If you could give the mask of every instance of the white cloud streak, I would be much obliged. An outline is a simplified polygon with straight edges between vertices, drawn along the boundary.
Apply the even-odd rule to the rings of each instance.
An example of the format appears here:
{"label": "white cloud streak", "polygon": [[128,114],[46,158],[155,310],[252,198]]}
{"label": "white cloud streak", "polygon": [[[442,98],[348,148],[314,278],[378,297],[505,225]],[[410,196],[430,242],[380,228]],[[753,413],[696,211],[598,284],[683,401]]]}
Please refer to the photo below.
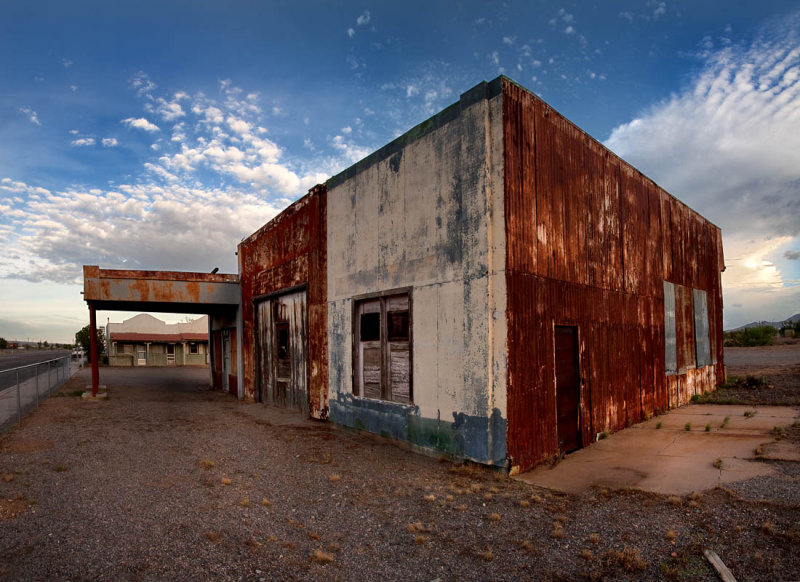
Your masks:
{"label": "white cloud streak", "polygon": [[741,295],[746,295],[751,303],[755,302],[753,291],[761,287],[784,290],[780,302],[772,301],[772,310],[792,310],[788,303],[800,304],[800,288],[786,284],[779,248],[800,238],[800,16],[800,11],[782,21],[769,23],[750,46],[732,46],[704,52],[705,67],[690,86],[631,121],[615,129],[605,144],[722,228],[727,257],[731,257],[724,278],[727,304],[742,304]]}
{"label": "white cloud streak", "polygon": [[41,126],[40,120],[39,120],[37,112],[32,110],[32,109],[27,107],[19,108],[19,112],[27,116],[30,121],[37,126]]}
{"label": "white cloud streak", "polygon": [[152,123],[145,118],[127,118],[120,121],[125,125],[131,128],[141,129],[148,132],[156,132],[160,130],[158,126]]}

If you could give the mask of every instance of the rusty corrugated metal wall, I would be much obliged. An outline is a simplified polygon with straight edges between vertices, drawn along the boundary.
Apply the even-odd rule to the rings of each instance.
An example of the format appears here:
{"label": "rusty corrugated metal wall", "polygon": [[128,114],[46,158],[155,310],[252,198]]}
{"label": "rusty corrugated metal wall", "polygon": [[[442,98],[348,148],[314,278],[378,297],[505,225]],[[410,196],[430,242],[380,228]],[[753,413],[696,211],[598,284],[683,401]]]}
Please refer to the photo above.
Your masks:
{"label": "rusty corrugated metal wall", "polygon": [[242,291],[244,380],[245,398],[253,401],[256,397],[256,376],[258,343],[254,327],[256,323],[254,300],[263,296],[302,286],[308,291],[308,340],[307,351],[309,412],[311,417],[321,419],[328,418],[327,279],[326,271],[327,251],[326,186],[316,186],[307,195],[290,206],[278,216],[241,243],[238,248],[241,287]]}
{"label": "rusty corrugated metal wall", "polygon": [[[594,441],[597,432],[613,431],[689,400],[694,393],[712,389],[723,376],[721,324],[722,312],[720,274],[723,264],[720,230],[645,177],[526,90],[504,78],[503,96],[505,211],[507,248],[508,322],[508,451],[514,465],[525,469],[559,454],[554,367],[554,325],[570,325],[578,327],[580,378],[579,424],[582,446]],[[693,288],[708,292],[708,330],[712,365],[695,368]],[[674,283],[678,374],[665,374],[664,280]]]}

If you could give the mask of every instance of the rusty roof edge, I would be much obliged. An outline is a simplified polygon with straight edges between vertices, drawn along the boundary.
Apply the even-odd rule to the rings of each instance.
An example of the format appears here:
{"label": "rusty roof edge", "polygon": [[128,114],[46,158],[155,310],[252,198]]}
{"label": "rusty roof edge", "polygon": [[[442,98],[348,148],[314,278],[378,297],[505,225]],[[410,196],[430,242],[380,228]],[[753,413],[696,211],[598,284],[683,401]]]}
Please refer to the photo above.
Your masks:
{"label": "rusty roof edge", "polygon": [[721,231],[720,227],[711,221],[699,212],[661,186],[653,179],[639,169],[606,146],[600,141],[567,117],[537,94],[531,90],[518,83],[505,75],[500,75],[495,81],[501,80],[520,89],[529,93],[536,99],[543,103],[570,125],[576,129],[583,135],[592,140],[606,152],[613,156],[618,160],[628,166],[654,185],[662,192],[690,210],[705,222]]}
{"label": "rusty roof edge", "polygon": [[310,201],[314,196],[321,196],[327,193],[327,189],[326,184],[318,184],[311,188],[307,193],[290,204],[261,227],[240,241],[237,248],[244,244],[248,244],[258,239],[264,232],[273,228],[298,211]]}
{"label": "rusty roof edge", "polygon": [[103,269],[101,267],[98,271],[98,277],[103,278],[151,280],[168,280],[213,283],[239,283],[239,278],[238,274],[219,273],[208,273],[177,271],[156,271],[134,270],[112,269]]}
{"label": "rusty roof edge", "polygon": [[459,118],[462,110],[482,100],[488,100],[501,94],[502,90],[502,81],[504,77],[500,76],[489,82],[483,81],[460,95],[460,99],[433,116],[415,126],[406,132],[343,171],[327,180],[325,184],[330,189],[359,174],[370,167],[402,150],[410,144],[432,132]]}

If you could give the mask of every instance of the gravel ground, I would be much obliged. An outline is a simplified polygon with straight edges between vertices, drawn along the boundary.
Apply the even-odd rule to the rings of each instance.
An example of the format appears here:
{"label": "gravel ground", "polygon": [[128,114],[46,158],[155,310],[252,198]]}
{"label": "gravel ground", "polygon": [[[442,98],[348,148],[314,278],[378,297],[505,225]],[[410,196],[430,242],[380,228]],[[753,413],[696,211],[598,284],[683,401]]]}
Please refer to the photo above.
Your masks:
{"label": "gravel ground", "polygon": [[797,463],[777,462],[775,478],[678,497],[624,490],[597,489],[582,495],[566,495],[527,485],[492,471],[424,456],[381,438],[299,418],[295,413],[247,403],[207,390],[208,371],[204,369],[102,369],[102,381],[112,390],[109,401],[92,403],[78,399],[89,373],[82,371],[0,442],[0,578],[18,580],[291,580],[295,579],[348,580],[544,580],[611,579],[618,580],[710,579],[717,577],[702,555],[703,548],[714,549],[739,580],[792,580],[800,574],[800,513]]}

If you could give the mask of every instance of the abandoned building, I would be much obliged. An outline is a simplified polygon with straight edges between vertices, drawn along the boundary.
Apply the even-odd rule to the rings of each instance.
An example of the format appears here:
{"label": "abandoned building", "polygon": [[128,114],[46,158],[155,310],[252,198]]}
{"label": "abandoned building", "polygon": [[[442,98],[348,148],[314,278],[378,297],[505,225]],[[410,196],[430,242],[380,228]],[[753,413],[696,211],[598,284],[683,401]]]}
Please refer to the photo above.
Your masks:
{"label": "abandoned building", "polygon": [[564,118],[535,95],[502,76],[465,92],[459,101],[310,192],[238,245],[240,300],[234,315],[212,318],[211,366],[214,385],[246,399],[294,409],[310,416],[401,440],[423,449],[518,471],[594,442],[601,432],[616,430],[686,402],[696,393],[712,390],[723,378],[721,272],[724,268],[720,230]]}
{"label": "abandoned building", "polygon": [[107,326],[109,366],[171,366],[208,365],[208,317],[204,316],[191,321],[169,324],[148,314],[139,314],[120,323],[109,322]]}

